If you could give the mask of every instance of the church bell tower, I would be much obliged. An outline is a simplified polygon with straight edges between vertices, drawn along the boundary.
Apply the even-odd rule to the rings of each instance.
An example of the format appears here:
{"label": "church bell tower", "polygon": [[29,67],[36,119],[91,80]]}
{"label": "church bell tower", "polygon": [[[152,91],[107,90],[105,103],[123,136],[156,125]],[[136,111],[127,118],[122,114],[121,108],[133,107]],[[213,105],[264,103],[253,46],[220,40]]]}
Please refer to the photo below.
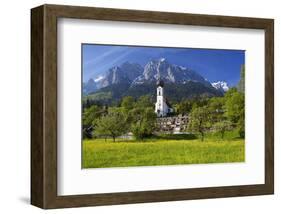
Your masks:
{"label": "church bell tower", "polygon": [[164,82],[162,80],[158,80],[160,81],[157,81],[157,101],[155,105],[155,112],[159,118],[160,117],[166,116],[165,108],[164,104],[165,106],[164,93]]}

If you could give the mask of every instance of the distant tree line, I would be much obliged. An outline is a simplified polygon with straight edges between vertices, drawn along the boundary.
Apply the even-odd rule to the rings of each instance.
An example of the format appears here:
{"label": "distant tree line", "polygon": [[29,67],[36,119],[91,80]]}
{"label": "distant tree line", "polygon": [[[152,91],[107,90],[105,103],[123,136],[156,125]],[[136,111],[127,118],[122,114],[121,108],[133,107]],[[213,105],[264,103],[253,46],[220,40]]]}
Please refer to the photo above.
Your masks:
{"label": "distant tree line", "polygon": [[122,99],[121,105],[117,106],[104,108],[96,105],[84,109],[83,118],[83,126],[86,127],[92,126],[93,128],[94,136],[103,136],[106,140],[106,137],[111,137],[115,141],[116,137],[132,132],[136,139],[142,140],[146,137],[151,136],[155,127],[156,115],[154,112],[154,105],[151,100],[149,96],[142,96],[137,100],[130,96],[127,96]]}
{"label": "distant tree line", "polygon": [[[132,132],[135,138],[141,140],[152,135],[156,127],[156,115],[154,111],[154,103],[150,95],[139,97],[137,100],[130,96],[123,97],[121,101],[114,106],[103,106],[98,103],[91,104],[86,102],[86,105],[83,106],[83,130],[92,130],[95,137],[104,137],[105,141],[109,136],[115,141],[117,137]],[[245,133],[245,129],[244,124],[245,120],[244,109],[244,94],[232,88],[221,97],[185,99],[180,102],[172,104],[176,115],[181,114],[189,115],[189,123],[186,131],[198,134],[200,135],[202,141],[203,141],[206,133],[212,131],[219,132],[223,139],[226,131],[234,129],[238,129],[240,137],[244,137]]]}
{"label": "distant tree line", "polygon": [[245,125],[244,127],[245,120],[244,93],[238,92],[236,88],[232,88],[225,93],[224,97],[215,97],[208,99],[198,101],[188,101],[186,100],[180,103],[178,107],[180,112],[189,113],[190,119],[188,130],[200,134],[202,142],[204,139],[205,133],[212,130],[220,133],[223,139],[226,131],[234,129],[238,129],[239,134],[242,139],[245,135]]}

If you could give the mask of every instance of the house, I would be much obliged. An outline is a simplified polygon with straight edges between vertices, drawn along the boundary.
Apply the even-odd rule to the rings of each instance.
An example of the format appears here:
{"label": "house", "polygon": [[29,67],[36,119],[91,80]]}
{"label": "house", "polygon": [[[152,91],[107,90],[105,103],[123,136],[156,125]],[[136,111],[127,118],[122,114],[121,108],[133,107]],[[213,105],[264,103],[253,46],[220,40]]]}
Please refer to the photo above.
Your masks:
{"label": "house", "polygon": [[157,117],[164,117],[168,114],[173,112],[173,108],[172,107],[169,103],[167,99],[165,98],[164,93],[164,82],[162,80],[158,80],[157,83],[157,91],[156,89],[157,96],[157,100],[155,104],[155,112],[157,115]]}
{"label": "house", "polygon": [[180,115],[182,114],[175,116],[162,117],[158,117],[156,121],[156,131],[160,133],[175,134],[177,134],[186,133],[187,125],[188,127],[189,117],[186,115]]}

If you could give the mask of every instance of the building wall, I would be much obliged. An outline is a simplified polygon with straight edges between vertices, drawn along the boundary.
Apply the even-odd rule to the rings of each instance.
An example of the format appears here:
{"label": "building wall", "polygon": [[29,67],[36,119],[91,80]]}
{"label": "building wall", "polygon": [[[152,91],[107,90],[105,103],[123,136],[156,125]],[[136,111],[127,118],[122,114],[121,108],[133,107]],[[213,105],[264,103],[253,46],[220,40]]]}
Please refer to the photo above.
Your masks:
{"label": "building wall", "polygon": [[[168,114],[170,109],[170,112],[173,112],[172,108],[169,108],[166,102],[165,103],[164,92],[164,88],[159,86],[157,88],[157,102],[155,104],[155,114],[156,112],[158,117],[165,116]],[[159,109],[159,113],[158,111]]]}
{"label": "building wall", "polygon": [[156,124],[157,128],[157,132],[162,133],[170,133],[168,134],[177,133],[185,133],[186,131],[189,120],[189,117],[186,115],[179,115],[177,116],[161,118],[157,118]]}
{"label": "building wall", "polygon": [[164,99],[164,90],[161,86],[157,87],[157,101],[155,105],[155,114],[156,112],[158,117],[161,116],[166,116],[167,112],[167,106]]}

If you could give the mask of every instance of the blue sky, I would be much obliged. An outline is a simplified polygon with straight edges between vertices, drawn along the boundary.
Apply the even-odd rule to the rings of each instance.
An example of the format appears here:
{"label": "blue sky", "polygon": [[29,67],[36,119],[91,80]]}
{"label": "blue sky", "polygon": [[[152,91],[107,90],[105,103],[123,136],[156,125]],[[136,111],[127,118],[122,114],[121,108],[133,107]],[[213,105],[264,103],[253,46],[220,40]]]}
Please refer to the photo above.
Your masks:
{"label": "blue sky", "polygon": [[176,64],[181,66],[185,66],[196,71],[211,82],[220,81],[226,81],[231,87],[238,83],[240,76],[240,66],[245,63],[245,50],[230,50],[208,49],[180,48],[147,47],[135,46],[102,45],[88,44],[83,44],[82,47],[83,79],[84,82],[91,78],[95,79],[102,75],[110,68],[114,66],[119,65],[127,61],[141,64],[143,66],[149,61],[154,59],[165,58],[172,64]]}

